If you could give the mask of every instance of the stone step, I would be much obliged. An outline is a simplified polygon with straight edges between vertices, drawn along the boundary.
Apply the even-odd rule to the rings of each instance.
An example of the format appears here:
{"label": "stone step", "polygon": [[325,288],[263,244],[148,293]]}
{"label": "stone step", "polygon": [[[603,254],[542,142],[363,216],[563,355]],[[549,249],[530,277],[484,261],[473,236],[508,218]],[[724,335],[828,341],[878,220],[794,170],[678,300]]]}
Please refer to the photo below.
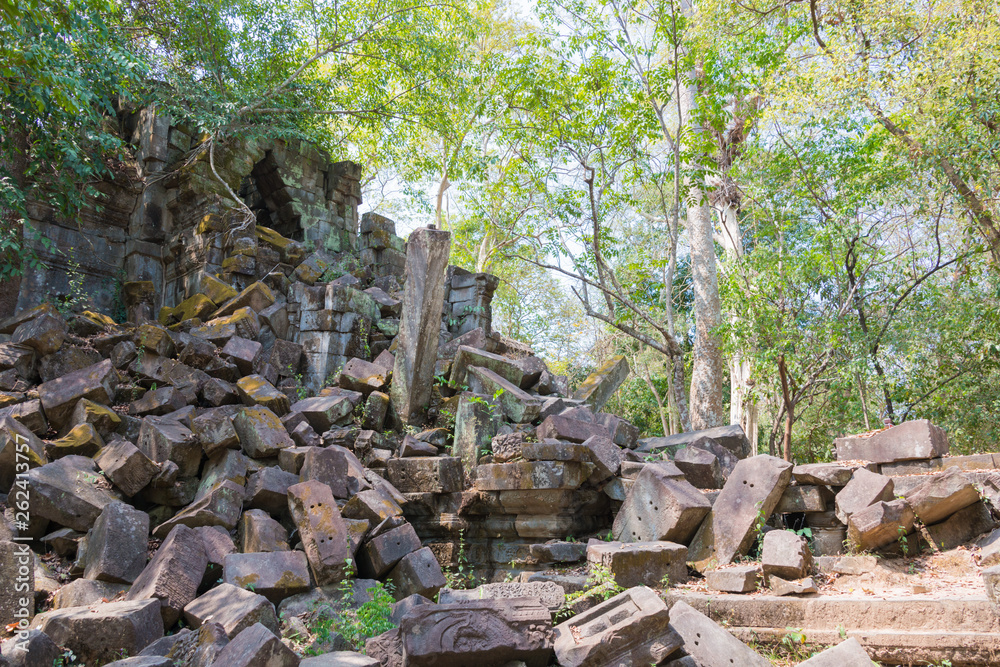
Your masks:
{"label": "stone step", "polygon": [[917,596],[883,599],[868,597],[819,596],[806,598],[755,596],[678,592],[671,594],[672,598],[684,601],[727,627],[739,639],[779,643],[791,627],[804,634],[808,644],[831,645],[842,641],[842,633],[855,638],[868,650],[872,659],[887,665],[929,664],[951,659],[953,665],[994,665],[1000,655],[1000,617],[985,595],[956,598],[940,598]]}

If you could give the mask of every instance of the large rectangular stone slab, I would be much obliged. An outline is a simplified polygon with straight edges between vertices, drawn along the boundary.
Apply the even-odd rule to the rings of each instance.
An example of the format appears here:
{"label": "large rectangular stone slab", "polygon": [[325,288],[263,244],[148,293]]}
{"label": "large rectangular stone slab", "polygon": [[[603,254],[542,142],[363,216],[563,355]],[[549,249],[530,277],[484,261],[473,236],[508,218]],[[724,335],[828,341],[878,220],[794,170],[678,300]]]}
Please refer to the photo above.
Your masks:
{"label": "large rectangular stone slab", "polygon": [[635,542],[630,543],[614,542],[607,542],[591,539],[587,547],[587,559],[590,564],[608,567],[618,585],[627,588],[638,586],[661,587],[686,583],[688,578],[686,562],[687,558],[687,547],[667,541]]}
{"label": "large rectangular stone slab", "polygon": [[739,461],[691,543],[689,550],[689,558],[704,567],[713,561],[718,565],[728,564],[739,555],[747,553],[756,536],[755,529],[760,517],[767,518],[772,514],[792,477],[792,464],[772,456],[761,455]]}
{"label": "large rectangular stone slab", "polygon": [[47,612],[36,617],[33,626],[41,630],[60,646],[72,651],[78,660],[85,664],[105,664],[119,658],[123,653],[134,656],[154,641],[162,637],[164,631],[159,615],[159,606],[155,600],[142,600],[106,603],[83,607],[71,607]]}
{"label": "large rectangular stone slab", "polygon": [[625,356],[611,356],[602,366],[588,376],[578,388],[573,397],[578,400],[582,400],[596,412],[602,408],[614,393],[627,378],[631,370]]}
{"label": "large rectangular stone slab", "polygon": [[628,590],[583,612],[556,626],[554,646],[558,663],[563,667],[638,665],[660,664],[681,645],[681,638],[669,628],[669,614],[667,606],[653,590],[643,585]]}
{"label": "large rectangular stone slab", "polygon": [[948,468],[943,474],[930,478],[922,484],[906,493],[905,497],[919,520],[926,525],[938,523],[958,511],[979,501],[979,493],[972,480],[957,468]]}
{"label": "large rectangular stone slab", "polygon": [[862,460],[883,463],[919,459],[929,459],[941,457],[947,454],[949,450],[948,438],[944,430],[927,420],[914,420],[886,429],[866,438],[858,437],[839,438],[835,440],[836,454],[838,460]]}
{"label": "large rectangular stone slab", "polygon": [[82,397],[104,405],[111,405],[114,397],[114,385],[116,381],[116,373],[110,360],[106,359],[96,364],[67,374],[38,386],[38,395],[49,422],[58,427],[65,424],[76,404]]}
{"label": "large rectangular stone slab", "polygon": [[702,430],[661,437],[656,437],[641,439],[637,451],[644,453],[652,453],[664,450],[670,453],[683,446],[692,445],[702,438],[711,438],[741,459],[749,455],[751,448],[745,433],[740,425],[728,425]]}
{"label": "large rectangular stone slab", "polygon": [[388,481],[402,493],[418,493],[422,492],[449,493],[460,492],[463,488],[463,476],[461,460],[456,457],[410,457],[401,459],[390,459],[387,464]]}
{"label": "large rectangular stone slab", "polygon": [[503,413],[512,423],[531,423],[537,419],[541,411],[542,401],[537,397],[533,396],[489,369],[471,365],[469,369],[469,378],[470,388],[476,392],[491,395],[500,403]]}
{"label": "large rectangular stone slab", "polygon": [[698,665],[739,665],[749,667],[770,667],[770,661],[741,642],[712,620],[683,601],[678,601],[670,608],[670,626],[682,637],[684,651],[695,660]]}
{"label": "large rectangular stone slab", "polygon": [[686,481],[672,478],[666,470],[654,465],[647,465],[632,484],[614,522],[612,533],[616,540],[627,542],[667,541],[687,544],[713,506],[700,491]]}
{"label": "large rectangular stone slab", "polygon": [[504,490],[564,489],[576,489],[589,477],[591,464],[569,461],[521,461],[512,463],[479,465],[476,469],[476,487],[481,491]]}
{"label": "large rectangular stone slab", "polygon": [[320,586],[341,581],[347,570],[347,561],[351,556],[347,528],[330,488],[318,481],[307,481],[288,487],[289,512],[297,527],[316,582]]}

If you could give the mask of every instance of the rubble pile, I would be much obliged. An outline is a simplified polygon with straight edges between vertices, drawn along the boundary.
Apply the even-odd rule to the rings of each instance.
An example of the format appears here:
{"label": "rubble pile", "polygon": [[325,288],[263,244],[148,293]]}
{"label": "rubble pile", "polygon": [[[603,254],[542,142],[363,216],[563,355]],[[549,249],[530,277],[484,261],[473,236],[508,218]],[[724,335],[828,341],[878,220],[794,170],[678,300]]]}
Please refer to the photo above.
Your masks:
{"label": "rubble pile", "polygon": [[[0,649],[0,664],[52,664],[69,650],[83,665],[486,665],[767,664],[767,660],[696,609],[657,592],[703,576],[713,590],[746,594],[765,584],[776,594],[809,594],[817,559],[850,550],[891,552],[904,541],[942,550],[991,531],[1000,480],[992,457],[947,457],[947,436],[929,422],[910,422],[870,436],[837,441],[839,463],[796,466],[771,456],[754,456],[739,426],[645,440],[632,424],[602,409],[630,372],[624,357],[612,357],[574,391],[530,350],[491,331],[490,301],[498,279],[448,266],[450,234],[421,228],[403,242],[389,219],[370,213],[357,220],[359,168],[349,163],[331,163],[315,149],[284,145],[235,147],[218,168],[238,189],[254,219],[219,194],[201,160],[186,164],[142,198],[148,214],[161,202],[173,221],[169,236],[140,225],[132,250],[169,237],[171,253],[148,278],[125,282],[128,323],[118,323],[97,309],[68,310],[45,301],[0,322],[0,497],[6,507],[0,527],[0,572],[5,582],[26,579],[28,587],[0,590],[0,623],[13,634]],[[184,131],[152,118],[140,144],[144,169],[159,173],[184,150]],[[333,622],[369,604],[391,611],[355,636]],[[982,551],[1000,565],[1000,537],[992,533]],[[143,278],[137,251],[121,255],[132,277]],[[830,656],[858,656],[854,639],[831,650]],[[811,541],[789,529],[797,523],[812,530]],[[43,272],[25,283],[37,286],[52,278]]]}

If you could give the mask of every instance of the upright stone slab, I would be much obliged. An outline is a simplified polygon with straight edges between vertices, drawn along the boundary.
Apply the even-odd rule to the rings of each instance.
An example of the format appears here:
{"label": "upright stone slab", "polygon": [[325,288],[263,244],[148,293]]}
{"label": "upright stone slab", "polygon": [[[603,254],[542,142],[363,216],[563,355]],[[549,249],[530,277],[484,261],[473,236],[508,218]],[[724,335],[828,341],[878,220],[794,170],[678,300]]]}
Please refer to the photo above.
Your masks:
{"label": "upright stone slab", "polygon": [[927,481],[905,494],[906,499],[912,507],[917,518],[925,525],[931,525],[943,520],[958,511],[979,501],[979,493],[971,479],[956,468],[948,468],[943,474],[930,477]]}
{"label": "upright stone slab", "polygon": [[770,667],[771,662],[734,637],[722,627],[683,601],[678,601],[670,608],[670,626],[682,637],[684,651],[693,658],[698,665],[738,665],[748,667]]}
{"label": "upright stone slab", "polygon": [[84,577],[88,579],[117,583],[132,583],[144,569],[146,562],[150,521],[147,514],[122,502],[112,502],[106,506],[95,523],[87,543],[87,562]]}
{"label": "upright stone slab", "polygon": [[584,380],[573,396],[575,399],[582,400],[596,412],[602,409],[613,394],[627,378],[630,372],[630,368],[625,357],[620,355],[611,357],[598,369]]}
{"label": "upright stone slab", "polygon": [[669,627],[669,614],[667,606],[655,591],[643,585],[628,590],[579,614],[555,627],[554,647],[558,663],[563,667],[638,665],[660,664],[681,645],[681,640]]}
{"label": "upright stone slab", "polygon": [[455,456],[460,458],[465,469],[472,470],[477,463],[482,450],[489,449],[491,441],[497,434],[502,423],[502,414],[498,404],[490,397],[464,393],[459,396],[455,416],[454,445],[452,450]]}
{"label": "upright stone slab", "polygon": [[660,466],[646,465],[627,493],[625,500],[614,521],[612,533],[615,539],[622,542],[668,541],[683,544],[687,544],[713,506],[704,494],[687,482],[673,478]]}
{"label": "upright stone slab", "polygon": [[849,437],[835,439],[836,455],[838,460],[862,460],[880,463],[889,463],[908,460],[937,458],[946,455],[949,450],[948,438],[944,430],[927,420],[912,420],[879,432],[869,437]]}
{"label": "upright stone slab", "polygon": [[852,514],[880,501],[891,501],[893,497],[894,484],[891,478],[862,468],[856,470],[852,479],[836,496],[836,516],[845,525]]}
{"label": "upright stone slab", "polygon": [[289,512],[296,525],[316,583],[321,586],[338,582],[343,578],[347,565],[346,561],[351,557],[347,527],[342,517],[333,494],[328,486],[317,481],[307,481],[288,487]]}
{"label": "upright stone slab", "polygon": [[169,628],[177,621],[184,607],[195,598],[208,564],[207,556],[202,538],[195,530],[181,525],[173,528],[131,587],[125,600],[139,600],[158,599],[164,629]]}
{"label": "upright stone slab", "polygon": [[437,355],[444,297],[445,277],[450,251],[450,233],[426,228],[414,230],[408,239],[406,253],[406,280],[390,395],[397,414],[404,423],[415,424],[423,422],[429,404]]}
{"label": "upright stone slab", "polygon": [[536,599],[512,599],[508,600],[479,600],[453,604],[425,605],[416,607],[403,617],[400,628],[405,664],[411,667],[458,667],[465,665],[500,666],[512,661],[522,662],[528,667],[545,667],[551,658],[553,637],[550,611]]}
{"label": "upright stone slab", "polygon": [[769,517],[778,503],[791,478],[792,464],[768,455],[761,455],[739,461],[691,543],[689,550],[689,559],[703,568],[713,562],[718,565],[728,564],[739,555],[747,553],[756,535],[754,530],[760,516]]}

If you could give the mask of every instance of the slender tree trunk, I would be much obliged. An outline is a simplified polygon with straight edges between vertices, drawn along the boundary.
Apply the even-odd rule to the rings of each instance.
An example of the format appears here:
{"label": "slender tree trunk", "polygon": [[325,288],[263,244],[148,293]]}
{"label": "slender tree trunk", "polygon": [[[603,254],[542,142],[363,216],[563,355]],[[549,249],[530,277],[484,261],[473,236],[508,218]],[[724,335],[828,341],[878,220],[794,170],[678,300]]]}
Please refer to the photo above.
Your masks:
{"label": "slender tree trunk", "polygon": [[[691,380],[691,425],[695,431],[725,424],[722,396],[724,368],[720,341],[714,331],[722,322],[714,241],[714,233],[710,209],[706,202],[702,180],[689,177],[687,197],[687,219],[694,298],[695,334]],[[703,132],[694,118],[698,102],[696,72],[690,72],[682,93],[682,105],[688,136],[695,137]],[[699,164],[691,164],[691,168],[699,168]]]}
{"label": "slender tree trunk", "polygon": [[792,429],[794,421],[794,404],[792,401],[788,373],[783,355],[778,358],[778,367],[781,384],[783,404],[784,404],[784,430],[782,442],[783,459],[791,463],[792,457],[791,451],[792,439]]}

